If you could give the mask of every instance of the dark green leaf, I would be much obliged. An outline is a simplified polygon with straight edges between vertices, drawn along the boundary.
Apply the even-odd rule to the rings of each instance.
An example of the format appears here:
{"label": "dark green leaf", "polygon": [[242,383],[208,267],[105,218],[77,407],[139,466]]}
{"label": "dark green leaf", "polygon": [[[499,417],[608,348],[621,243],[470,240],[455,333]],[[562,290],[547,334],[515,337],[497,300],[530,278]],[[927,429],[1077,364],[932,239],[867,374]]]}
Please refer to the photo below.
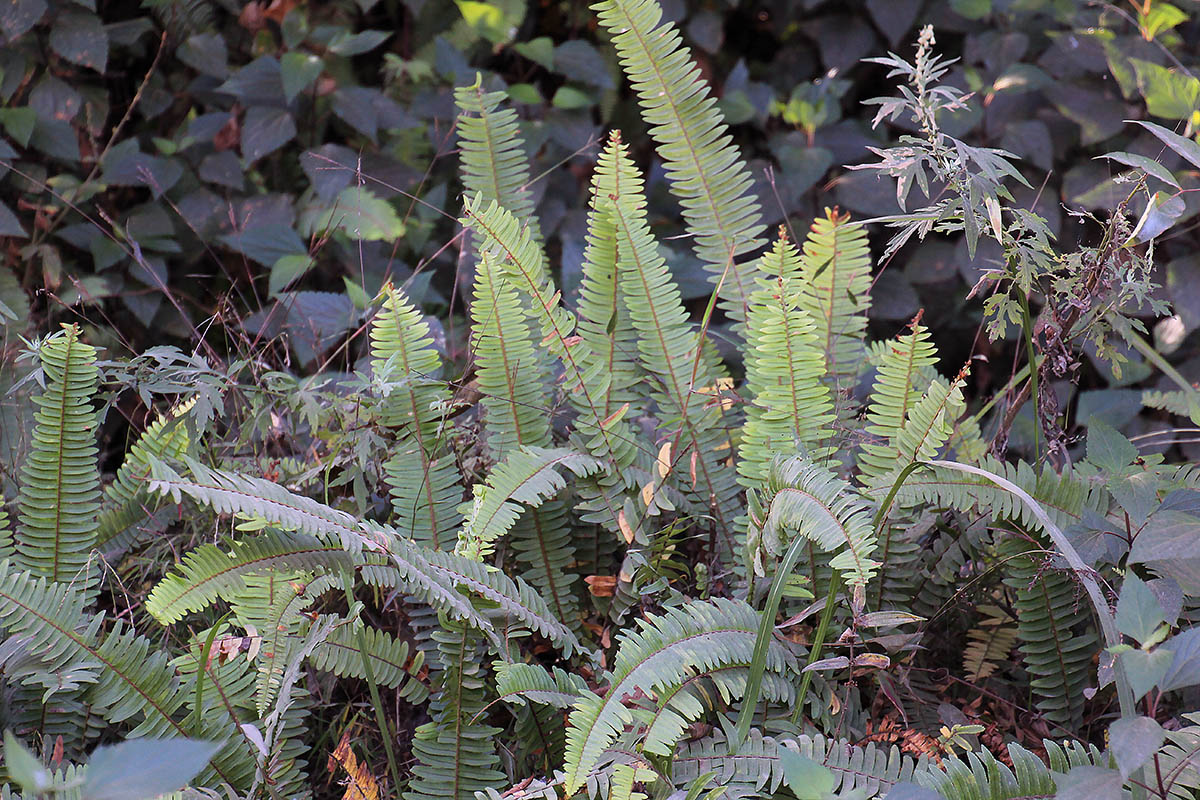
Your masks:
{"label": "dark green leaf", "polygon": [[63,14],[56,19],[50,33],[49,42],[52,49],[66,60],[92,69],[103,74],[107,67],[109,41],[103,25],[97,14],[79,11],[74,11]]}
{"label": "dark green leaf", "polygon": [[1054,779],[1058,790],[1055,800],[1122,800],[1122,776],[1115,770],[1089,766],[1079,766],[1071,769],[1066,775],[1054,774]]}
{"label": "dark green leaf", "polygon": [[177,52],[180,60],[203,74],[222,80],[228,76],[228,55],[224,37],[215,33],[200,33],[189,37],[179,48]]}
{"label": "dark green leaf", "polygon": [[1130,573],[1126,578],[1122,586],[1116,614],[1116,623],[1121,633],[1131,637],[1140,644],[1147,642],[1166,620],[1157,597],[1149,587],[1135,575]]}
{"label": "dark green leaf", "polygon": [[9,236],[23,238],[27,238],[28,234],[21,225],[16,216],[7,205],[0,203],[0,236]]}
{"label": "dark green leaf", "polygon": [[1165,733],[1160,725],[1153,719],[1143,716],[1117,720],[1109,728],[1109,751],[1113,754],[1122,777],[1127,778],[1137,769],[1144,764],[1163,742]]}
{"label": "dark green leaf", "polygon": [[1119,474],[1137,458],[1137,449],[1129,440],[1107,424],[1094,418],[1088,426],[1087,455],[1090,462],[1110,473]]}
{"label": "dark green leaf", "polygon": [[1142,698],[1146,693],[1159,684],[1171,666],[1173,657],[1171,652],[1161,647],[1150,653],[1136,649],[1123,652],[1118,656],[1129,680],[1135,700]]}
{"label": "dark green leaf", "polygon": [[1148,157],[1132,153],[1118,151],[1108,153],[1101,157],[1141,170],[1147,174],[1178,189],[1183,189],[1170,171],[1157,161]]}
{"label": "dark green leaf", "polygon": [[307,253],[307,247],[292,227],[278,224],[267,224],[258,226],[244,231],[223,236],[220,241],[264,266],[271,267],[281,258],[288,255],[303,255]]}
{"label": "dark green leaf", "polygon": [[778,751],[784,774],[784,780],[798,800],[820,800],[834,789],[836,781],[831,771],[823,765],[808,757],[804,756],[785,747],[780,747]]}
{"label": "dark green leaf", "polygon": [[0,29],[11,43],[30,29],[41,20],[48,8],[46,0],[8,0],[0,5]]}
{"label": "dark green leaf", "polygon": [[242,130],[242,153],[244,162],[248,165],[281,147],[295,137],[297,130],[291,113],[281,108],[255,106],[247,111]]}
{"label": "dark green leaf", "polygon": [[1159,651],[1170,653],[1170,661],[1159,683],[1160,688],[1165,691],[1180,689],[1200,685],[1200,628],[1191,628],[1169,639],[1160,646]]}
{"label": "dark green leaf", "polygon": [[281,58],[282,81],[285,98],[289,103],[298,94],[308,88],[320,74],[324,67],[323,61],[316,55],[300,52],[285,53]]}
{"label": "dark green leaf", "polygon": [[22,147],[28,146],[29,141],[37,122],[37,115],[33,108],[26,107],[0,108],[0,122],[4,127],[7,133]]}
{"label": "dark green leaf", "polygon": [[1200,145],[1190,139],[1179,135],[1155,123],[1137,120],[1130,120],[1149,131],[1176,153],[1200,170]]}

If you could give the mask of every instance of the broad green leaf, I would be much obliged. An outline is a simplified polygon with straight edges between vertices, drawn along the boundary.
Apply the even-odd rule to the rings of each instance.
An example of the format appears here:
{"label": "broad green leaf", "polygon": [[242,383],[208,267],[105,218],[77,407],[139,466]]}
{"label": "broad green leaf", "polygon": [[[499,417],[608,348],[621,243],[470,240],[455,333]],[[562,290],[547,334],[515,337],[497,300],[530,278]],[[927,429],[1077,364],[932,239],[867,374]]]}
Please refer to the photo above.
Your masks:
{"label": "broad green leaf", "polygon": [[23,147],[27,146],[37,123],[37,116],[35,111],[28,107],[17,107],[0,109],[0,122],[8,134],[19,144]]}
{"label": "broad green leaf", "polygon": [[592,98],[585,92],[570,86],[563,85],[555,92],[552,103],[555,107],[570,110],[590,106],[593,102]]}
{"label": "broad green leaf", "polygon": [[102,74],[106,71],[109,45],[108,36],[100,19],[96,14],[83,11],[72,11],[61,15],[54,21],[49,38],[49,44],[53,50],[65,59],[73,63],[90,68]]}
{"label": "broad green leaf", "polygon": [[1129,60],[1134,68],[1139,88],[1146,102],[1148,110],[1152,115],[1169,119],[1186,120],[1200,105],[1200,80],[1190,75],[1149,62],[1134,58]]}
{"label": "broad green leaf", "polygon": [[308,88],[324,69],[324,62],[317,56],[309,53],[299,52],[285,53],[281,58],[282,81],[284,96],[289,103],[301,92]]}
{"label": "broad green leaf", "polygon": [[51,786],[51,775],[38,758],[16,739],[9,730],[5,730],[4,737],[5,766],[9,774],[20,786],[27,795],[37,796],[46,791]]}
{"label": "broad green leaf", "polygon": [[1150,653],[1135,649],[1123,652],[1118,655],[1130,684],[1135,700],[1139,699],[1161,682],[1172,664],[1173,657],[1171,652],[1162,647]]}
{"label": "broad green leaf", "polygon": [[1146,762],[1162,743],[1165,737],[1165,732],[1156,720],[1143,716],[1117,720],[1109,728],[1109,750],[1114,757],[1122,777],[1126,778]]}
{"label": "broad green leaf", "polygon": [[1166,620],[1157,597],[1147,584],[1131,573],[1126,576],[1122,587],[1116,613],[1116,623],[1121,633],[1131,637],[1140,644],[1147,642]]}
{"label": "broad green leaf", "polygon": [[147,800],[184,788],[207,764],[220,748],[220,743],[182,739],[169,739],[161,740],[145,738],[128,740],[115,745],[98,747],[89,759],[82,795],[90,800]]}
{"label": "broad green leaf", "polygon": [[294,281],[306,273],[314,264],[313,259],[306,254],[295,254],[281,257],[272,265],[269,280],[269,294],[274,294],[286,288]]}
{"label": "broad green leaf", "polygon": [[828,768],[812,759],[781,746],[778,751],[784,774],[784,780],[798,800],[821,800],[834,789],[836,782],[832,773]]}
{"label": "broad green leaf", "polygon": [[1106,153],[1096,158],[1105,158],[1143,171],[1148,175],[1156,178],[1178,189],[1183,189],[1170,171],[1156,160],[1137,154],[1120,151]]}
{"label": "broad green leaf", "polygon": [[1162,126],[1154,123],[1138,120],[1130,120],[1146,129],[1179,155],[1200,170],[1200,145],[1188,138],[1181,136]]}
{"label": "broad green leaf", "polygon": [[1122,775],[1115,770],[1091,766],[1078,766],[1071,769],[1066,775],[1054,774],[1054,780],[1058,790],[1055,796],[1056,800],[1122,800]]}
{"label": "broad green leaf", "polygon": [[278,149],[295,137],[297,130],[293,117],[287,110],[271,107],[255,106],[248,110],[243,121],[242,134],[242,151],[244,162],[248,165]]}
{"label": "broad green leaf", "polygon": [[355,240],[370,240],[391,241],[404,237],[405,225],[391,204],[377,197],[364,187],[352,186],[342,191],[330,210],[319,217],[315,227],[319,230],[326,229],[338,230]]}
{"label": "broad green leaf", "polygon": [[1114,475],[1122,472],[1137,458],[1137,449],[1128,439],[1107,424],[1098,420],[1094,420],[1088,424],[1087,452],[1088,460],[1093,464]]}

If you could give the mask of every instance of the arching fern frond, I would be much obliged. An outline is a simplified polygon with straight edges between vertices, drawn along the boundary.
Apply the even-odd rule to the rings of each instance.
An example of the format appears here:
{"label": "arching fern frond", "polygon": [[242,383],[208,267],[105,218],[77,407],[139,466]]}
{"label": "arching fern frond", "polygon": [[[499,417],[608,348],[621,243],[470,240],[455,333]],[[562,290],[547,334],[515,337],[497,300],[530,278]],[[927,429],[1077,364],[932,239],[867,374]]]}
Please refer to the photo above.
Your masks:
{"label": "arching fern frond", "polygon": [[[758,624],[758,613],[746,603],[725,599],[718,599],[710,602],[696,601],[638,621],[638,628],[624,633],[611,673],[607,677],[608,688],[603,697],[586,696],[579,700],[568,721],[566,759],[566,790],[569,795],[582,787],[603,752],[635,717],[625,704],[629,696],[639,691],[646,695],[655,696],[695,675],[710,672],[732,662],[749,663],[753,653]],[[773,642],[767,654],[767,668],[772,671],[794,669],[794,659],[789,650],[777,642]]]}
{"label": "arching fern frond", "polygon": [[866,587],[879,565],[871,556],[876,546],[870,506],[849,484],[828,470],[802,458],[779,458],[772,466],[766,491],[752,492],[748,544],[758,572],[763,571],[763,560],[758,548],[777,557],[787,550],[792,538],[786,533],[794,530],[799,537],[816,543],[823,550],[835,554],[829,566],[845,573],[847,584]]}
{"label": "arching fern frond", "polygon": [[486,481],[473,486],[474,496],[459,536],[458,554],[479,561],[492,552],[494,542],[508,532],[525,508],[534,508],[566,487],[566,481],[559,470],[564,469],[576,476],[586,476],[601,468],[595,459],[566,448],[545,448],[523,447],[513,451],[492,469]]}
{"label": "arching fern frond", "polygon": [[540,238],[533,213],[533,202],[527,187],[530,176],[529,163],[519,131],[516,111],[510,108],[500,109],[507,96],[504,91],[488,92],[482,88],[482,78],[477,74],[474,85],[455,88],[455,101],[461,111],[457,121],[461,175],[469,197],[480,193],[485,201],[502,203],[523,222],[532,225],[534,238]]}
{"label": "arching fern frond", "polygon": [[442,362],[433,344],[431,332],[421,315],[400,291],[389,284],[383,288],[384,300],[370,327],[372,369],[376,378],[388,389],[380,401],[380,423],[397,430],[397,441],[384,468],[396,516],[395,527],[418,542],[438,548],[447,547],[451,532],[462,520],[456,509],[462,498],[461,477],[443,431],[452,394],[440,376]]}
{"label": "arching fern frond", "polygon": [[638,97],[652,137],[656,140],[674,194],[679,198],[689,232],[695,236],[695,249],[714,283],[720,283],[724,309],[736,320],[745,320],[753,281],[750,264],[739,259],[761,247],[763,231],[759,204],[752,191],[752,178],[728,132],[715,100],[672,23],[660,23],[662,12],[655,0],[604,0],[594,6],[602,25],[609,30],[624,70]]}
{"label": "arching fern frond", "polygon": [[164,625],[174,624],[187,614],[202,610],[223,597],[228,598],[246,589],[246,576],[272,569],[293,570],[324,570],[335,571],[353,566],[353,559],[338,543],[314,536],[293,532],[265,531],[253,537],[239,541],[226,548],[211,544],[204,544],[190,551],[179,565],[156,585],[145,601],[146,611]]}
{"label": "arching fern frond", "polygon": [[374,677],[380,686],[398,690],[399,696],[413,704],[424,703],[430,691],[420,677],[424,663],[424,653],[411,647],[408,642],[399,639],[385,631],[361,626],[360,621],[336,628],[314,651],[309,661],[314,668],[342,677],[365,679],[361,651],[359,645],[359,630],[366,637],[367,655],[370,660]]}
{"label": "arching fern frond", "polygon": [[999,800],[1014,800],[1036,797],[1054,797],[1058,793],[1054,778],[1054,772],[1065,773],[1075,766],[1092,766],[1099,756],[1099,752],[1091,752],[1083,745],[1073,741],[1065,748],[1047,739],[1044,743],[1051,763],[1048,767],[1039,757],[1016,743],[1008,744],[1008,754],[1012,764],[1012,769],[986,750],[966,754],[963,758],[944,759],[940,766],[931,765],[913,776],[913,782],[932,790],[948,800],[972,800],[983,797]]}
{"label": "arching fern frond", "polygon": [[195,405],[197,399],[191,398],[155,420],[142,433],[127,454],[113,481],[105,487],[103,495],[103,509],[100,514],[97,529],[96,546],[101,547],[111,542],[155,510],[156,500],[146,491],[141,476],[149,471],[149,458],[176,460],[183,458],[190,445],[190,437],[185,418]]}
{"label": "arching fern frond", "polygon": [[79,327],[66,324],[63,331],[43,341],[38,353],[45,376],[45,390],[33,399],[37,406],[31,449],[22,468],[20,489],[17,500],[19,527],[15,535],[15,566],[57,582],[76,582],[90,591],[98,579],[98,572],[89,562],[96,539],[96,516],[101,506],[96,438],[97,415],[91,403],[100,379],[95,348],[81,341]]}
{"label": "arching fern frond", "polygon": [[750,396],[737,468],[746,487],[764,487],[773,457],[779,453],[800,453],[819,463],[825,457],[827,448],[819,448],[817,443],[829,441],[829,430],[835,420],[828,386],[823,381],[825,366],[813,319],[798,305],[801,296],[799,252],[783,237],[759,261],[758,287],[751,296],[745,333],[747,350],[745,360],[746,379],[743,391]]}

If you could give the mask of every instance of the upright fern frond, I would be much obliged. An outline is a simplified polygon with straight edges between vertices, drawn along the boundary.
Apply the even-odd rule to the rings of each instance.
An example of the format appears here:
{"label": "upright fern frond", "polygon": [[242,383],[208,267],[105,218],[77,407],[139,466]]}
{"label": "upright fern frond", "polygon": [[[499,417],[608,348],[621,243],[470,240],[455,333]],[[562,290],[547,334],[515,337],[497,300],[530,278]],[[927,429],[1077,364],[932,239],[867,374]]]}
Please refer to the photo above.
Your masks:
{"label": "upright fern frond", "polygon": [[515,290],[504,276],[497,258],[483,250],[478,268],[474,302],[471,307],[472,323],[472,350],[475,360],[478,386],[482,394],[488,445],[495,458],[499,459],[519,445],[548,446],[550,442],[547,381],[538,356],[528,318]]}
{"label": "upright fern frond", "polygon": [[[620,732],[636,719],[625,703],[638,692],[654,697],[697,675],[707,674],[731,663],[749,663],[753,653],[758,624],[758,613],[746,603],[718,598],[711,602],[696,601],[655,616],[638,621],[638,629],[623,635],[612,671],[608,676],[608,689],[603,697],[588,695],[579,700],[568,721],[566,757],[566,790],[569,796],[581,787],[606,748],[612,744]],[[773,672],[794,668],[794,659],[789,650],[777,642],[773,642],[767,654],[767,669]]]}
{"label": "upright fern frond", "polygon": [[456,508],[462,497],[461,476],[442,431],[452,394],[440,378],[441,360],[433,345],[430,329],[419,313],[397,289],[389,285],[384,288],[385,301],[372,323],[370,333],[373,372],[390,387],[380,403],[380,423],[397,430],[397,441],[384,467],[391,494],[397,529],[419,542],[438,548],[446,546],[450,533],[461,521]]}
{"label": "upright fern frond", "polygon": [[778,557],[787,549],[792,539],[784,533],[794,530],[799,537],[816,543],[823,550],[835,554],[829,566],[846,573],[847,584],[865,587],[880,564],[870,557],[876,548],[870,505],[858,495],[849,484],[831,472],[803,458],[779,458],[772,466],[766,491],[752,494],[748,543],[757,573],[763,574],[763,560],[758,548]]}
{"label": "upright fern frond", "polygon": [[176,407],[150,424],[130,449],[112,482],[104,488],[103,505],[97,527],[96,544],[98,548],[110,543],[156,509],[156,500],[146,491],[141,477],[149,471],[149,458],[176,460],[183,458],[190,445],[190,437],[185,418],[195,405],[195,397]]}
{"label": "upright fern frond", "polygon": [[753,281],[750,263],[738,259],[760,248],[764,234],[759,204],[752,191],[752,177],[740,157],[710,91],[672,23],[659,24],[663,13],[655,0],[603,0],[594,6],[602,25],[609,30],[626,75],[638,97],[652,137],[656,140],[674,194],[680,199],[689,232],[695,236],[695,250],[714,282],[719,284],[724,309],[736,320],[745,320]]}
{"label": "upright fern frond", "polygon": [[500,202],[523,222],[532,226],[533,236],[540,239],[533,213],[533,202],[527,187],[530,176],[529,164],[519,132],[516,112],[512,108],[499,109],[507,95],[504,91],[485,92],[478,73],[474,85],[455,88],[455,100],[461,111],[457,121],[461,174],[469,197],[480,193],[486,202]]}
{"label": "upright fern frond", "polygon": [[1079,597],[1074,577],[1069,573],[1050,569],[1038,547],[1018,536],[1008,536],[1000,545],[1000,555],[1005,559],[1007,574],[1005,582],[1014,592],[1020,650],[1026,667],[1032,676],[1031,687],[1037,699],[1037,707],[1049,720],[1067,726],[1081,724],[1085,690],[1094,672],[1091,661],[1099,643],[1091,625],[1090,608]]}
{"label": "upright fern frond", "polygon": [[[568,449],[521,448],[510,453],[506,459],[495,466],[484,483],[474,485],[474,498],[459,536],[458,555],[475,560],[482,560],[492,552],[494,542],[508,532],[523,511],[522,506],[535,507],[567,486],[560,469],[565,469],[577,476],[584,476],[601,468],[596,460]],[[565,570],[565,563],[559,566]]]}
{"label": "upright fern frond", "polygon": [[871,261],[866,232],[862,227],[852,224],[848,215],[826,209],[826,216],[815,220],[803,246],[801,273],[804,291],[800,305],[817,323],[817,334],[822,346],[829,383],[839,398],[853,388],[857,376],[863,368],[864,340],[870,303]]}
{"label": "upright fern frond", "polygon": [[640,360],[657,385],[651,394],[658,406],[661,435],[673,444],[671,462],[657,480],[672,480],[695,504],[699,512],[711,515],[726,556],[730,554],[730,534],[741,507],[735,473],[727,463],[732,441],[724,428],[722,402],[714,400],[719,375],[701,349],[701,340],[692,327],[676,286],[649,228],[640,178],[618,136],[613,137],[600,159],[613,164],[609,174],[625,177],[612,205],[618,252],[619,280],[638,339]]}
{"label": "upright fern frond", "polygon": [[76,582],[87,588],[94,586],[99,573],[88,564],[96,538],[96,516],[101,506],[96,438],[97,417],[91,401],[100,380],[95,348],[79,340],[80,330],[76,325],[67,325],[62,332],[47,339],[38,350],[45,376],[45,390],[34,399],[37,408],[31,448],[23,467],[17,502],[19,525],[15,539],[15,566],[57,582]]}
{"label": "upright fern frond", "polygon": [[[872,388],[865,432],[872,438],[861,446],[858,456],[860,479],[864,485],[870,486],[903,467],[898,461],[902,454],[898,439],[911,413],[923,396],[919,384],[924,373],[936,364],[937,354],[927,329],[914,320],[909,330],[888,345],[878,366],[876,379]],[[943,422],[941,427],[947,428],[939,440],[943,442],[950,432]],[[942,392],[944,399],[948,392]]]}
{"label": "upright fern frond", "polygon": [[757,279],[758,287],[751,296],[745,333],[747,345],[744,392],[750,396],[738,465],[743,486],[764,487],[773,457],[778,453],[800,453],[819,463],[828,453],[817,444],[829,441],[829,429],[835,421],[829,387],[821,381],[826,371],[813,319],[800,307],[800,258],[795,246],[782,237],[758,264],[764,276]]}
{"label": "upright fern frond", "polygon": [[433,699],[430,710],[433,720],[419,727],[413,737],[413,753],[417,762],[412,771],[413,777],[404,796],[405,800],[474,800],[475,793],[501,785],[505,777],[501,771],[494,740],[501,730],[476,721],[485,709],[483,660],[477,637],[457,623],[448,623],[434,633],[441,665],[441,690]]}

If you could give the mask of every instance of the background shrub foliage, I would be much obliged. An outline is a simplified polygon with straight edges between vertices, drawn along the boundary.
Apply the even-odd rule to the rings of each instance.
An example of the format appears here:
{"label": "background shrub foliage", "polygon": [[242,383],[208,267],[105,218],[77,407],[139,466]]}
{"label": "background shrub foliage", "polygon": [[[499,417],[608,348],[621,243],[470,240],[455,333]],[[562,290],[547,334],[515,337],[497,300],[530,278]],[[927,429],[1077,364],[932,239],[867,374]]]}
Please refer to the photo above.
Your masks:
{"label": "background shrub foliage", "polygon": [[[1200,306],[1198,17],[1192,3],[977,0],[733,1],[406,0],[315,3],[10,1],[0,11],[0,322],[4,325],[0,443],[0,726],[6,728],[4,792],[140,798],[180,784],[246,796],[330,795],[462,798],[511,796],[674,797],[1191,797],[1200,783],[1198,599]],[[212,742],[158,754],[181,759],[178,780],[112,785],[113,764],[154,764],[146,751],[92,749],[141,736]]]}

